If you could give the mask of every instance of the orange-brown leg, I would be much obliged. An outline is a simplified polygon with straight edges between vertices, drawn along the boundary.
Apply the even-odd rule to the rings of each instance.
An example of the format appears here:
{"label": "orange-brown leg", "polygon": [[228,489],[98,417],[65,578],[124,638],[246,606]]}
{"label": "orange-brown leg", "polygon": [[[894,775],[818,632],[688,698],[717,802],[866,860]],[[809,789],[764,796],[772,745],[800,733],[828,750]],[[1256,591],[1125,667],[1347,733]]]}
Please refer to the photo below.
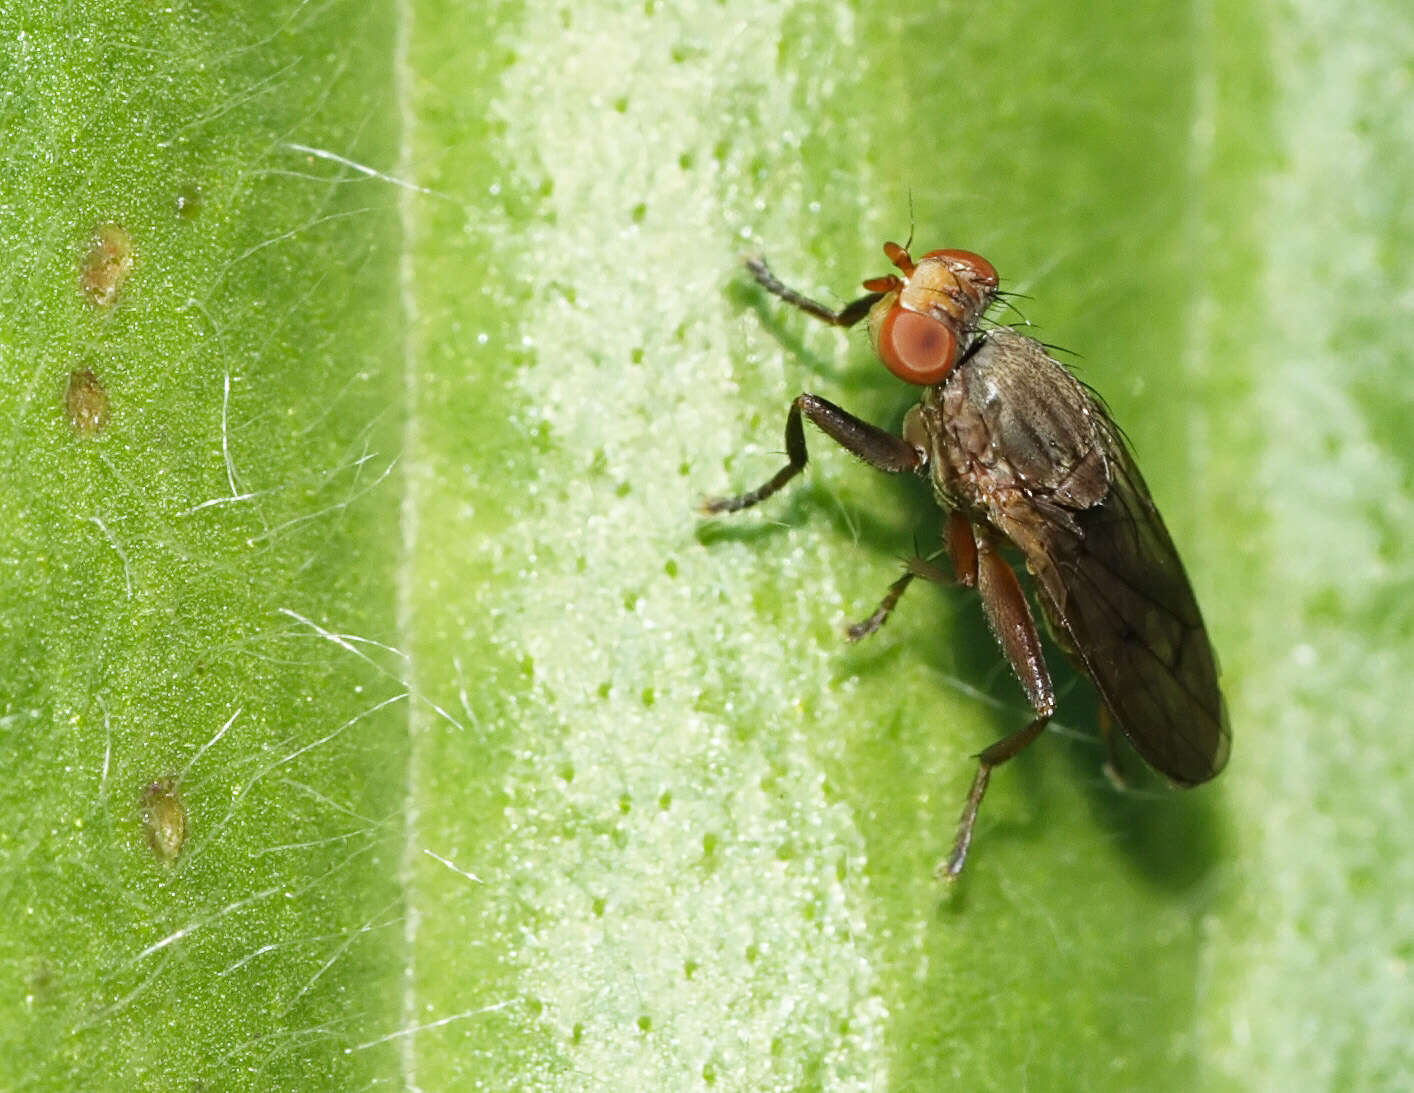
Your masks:
{"label": "orange-brown leg", "polygon": [[967,518],[954,510],[950,512],[944,531],[945,541],[958,583],[965,587],[976,587],[978,574],[978,551],[971,525]]}
{"label": "orange-brown leg", "polygon": [[969,849],[980,804],[985,793],[992,769],[1014,757],[1040,735],[1055,710],[1054,690],[1041,651],[1039,637],[1027,601],[1013,570],[997,552],[991,535],[979,528],[973,530],[977,553],[977,588],[990,626],[1037,715],[1029,724],[990,745],[977,756],[979,766],[960,818],[952,850],[946,860],[939,865],[935,875],[951,880],[961,872]]}

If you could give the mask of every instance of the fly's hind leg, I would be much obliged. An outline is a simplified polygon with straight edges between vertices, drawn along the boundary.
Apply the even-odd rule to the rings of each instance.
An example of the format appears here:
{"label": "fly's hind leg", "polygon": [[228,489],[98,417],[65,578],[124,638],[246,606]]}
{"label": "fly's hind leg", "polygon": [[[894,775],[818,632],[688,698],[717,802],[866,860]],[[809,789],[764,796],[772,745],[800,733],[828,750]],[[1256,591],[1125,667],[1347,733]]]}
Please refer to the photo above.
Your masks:
{"label": "fly's hind leg", "polygon": [[939,877],[951,880],[961,872],[968,853],[980,804],[987,788],[992,769],[1019,754],[1043,732],[1055,709],[1054,689],[1043,658],[1038,633],[1025,596],[1013,570],[999,554],[992,536],[983,529],[973,528],[977,554],[976,583],[987,620],[1036,713],[1032,722],[990,745],[977,756],[979,766],[962,812],[951,852],[935,873]]}

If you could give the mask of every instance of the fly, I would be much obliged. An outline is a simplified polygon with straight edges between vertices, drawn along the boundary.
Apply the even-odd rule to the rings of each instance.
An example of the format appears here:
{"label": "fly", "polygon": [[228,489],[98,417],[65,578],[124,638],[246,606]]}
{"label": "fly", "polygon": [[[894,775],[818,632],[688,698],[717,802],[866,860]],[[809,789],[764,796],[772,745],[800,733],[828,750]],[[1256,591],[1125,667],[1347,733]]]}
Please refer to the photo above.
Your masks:
{"label": "fly", "polygon": [[1103,707],[1149,766],[1183,788],[1211,780],[1228,762],[1230,732],[1214,655],[1190,582],[1127,446],[1103,405],[1036,341],[1008,327],[979,325],[998,293],[998,273],[987,259],[963,250],[932,250],[915,263],[905,248],[890,241],[883,250],[900,274],[866,280],[866,295],[835,311],[780,283],[761,258],[746,262],[755,280],[771,294],[831,325],[849,327],[866,319],[873,348],[890,373],[923,389],[920,402],[906,413],[900,437],[864,421],[824,399],[805,392],[792,402],[785,427],[787,464],[755,490],[703,502],[705,514],[730,513],[756,505],[787,486],[807,465],[803,418],[876,470],[927,473],[939,504],[948,512],[943,535],[951,573],[919,558],[911,561],[872,614],[848,629],[852,641],[880,629],[912,581],[919,578],[977,588],[988,623],[1033,709],[1032,721],[983,749],[949,854],[936,873],[951,880],[962,870],[992,770],[1018,754],[1041,734],[1055,710],[1055,696],[1035,622],[1017,575],[999,551],[1008,542],[1021,553],[1051,634],[1098,691]]}

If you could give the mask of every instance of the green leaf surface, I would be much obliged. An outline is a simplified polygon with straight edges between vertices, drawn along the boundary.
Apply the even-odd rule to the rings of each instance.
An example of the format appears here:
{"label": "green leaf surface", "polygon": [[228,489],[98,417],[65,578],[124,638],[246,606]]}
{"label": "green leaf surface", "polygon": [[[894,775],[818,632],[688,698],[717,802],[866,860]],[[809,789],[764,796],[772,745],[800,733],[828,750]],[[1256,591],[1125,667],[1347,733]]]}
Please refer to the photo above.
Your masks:
{"label": "green leaf surface", "polygon": [[[1409,707],[1414,600],[1409,314],[1414,292],[1408,108],[1414,21],[1399,5],[998,5],[484,4],[0,4],[1,263],[0,430],[0,816],[0,1087],[8,1089],[1390,1089],[1409,1083],[1414,1009]],[[873,362],[863,335],[821,328],[747,286],[740,256],[761,251],[786,282],[833,302],[887,269],[878,245],[911,229],[920,249],[966,246],[991,258],[1043,340],[1061,344],[1125,429],[1194,579],[1221,659],[1235,737],[1231,768],[1210,787],[1178,794],[1144,780],[1122,795],[1103,778],[1091,689],[1052,652],[1062,706],[1052,732],[993,777],[966,874],[949,890],[933,880],[982,747],[1029,716],[970,593],[923,586],[868,643],[842,640],[941,520],[923,482],[883,479],[812,434],[806,480],[755,512],[702,521],[699,497],[753,486],[778,468],[788,399],[807,389],[893,428],[913,398]]]}

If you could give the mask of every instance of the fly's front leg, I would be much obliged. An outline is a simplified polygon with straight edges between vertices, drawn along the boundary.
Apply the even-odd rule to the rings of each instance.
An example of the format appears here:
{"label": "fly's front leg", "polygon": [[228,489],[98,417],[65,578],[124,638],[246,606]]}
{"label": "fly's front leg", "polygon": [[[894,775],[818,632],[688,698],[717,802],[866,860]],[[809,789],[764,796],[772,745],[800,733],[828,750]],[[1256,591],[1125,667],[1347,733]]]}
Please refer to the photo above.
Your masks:
{"label": "fly's front leg", "polygon": [[853,301],[838,311],[805,296],[783,284],[768,267],[763,257],[752,257],[747,259],[745,264],[755,280],[767,291],[795,307],[831,325],[843,327],[851,327],[867,316],[872,306],[885,294],[881,292],[872,292]]}
{"label": "fly's front leg", "polygon": [[826,400],[805,392],[793,400],[787,419],[785,437],[788,463],[771,478],[757,488],[738,495],[704,500],[700,509],[706,514],[730,513],[753,506],[778,492],[804,469],[808,459],[802,422],[802,418],[808,419],[844,448],[876,469],[892,473],[916,470],[924,464],[923,452],[908,442],[862,420]]}
{"label": "fly's front leg", "polygon": [[949,574],[926,558],[915,556],[906,562],[904,575],[891,584],[884,597],[871,615],[848,627],[847,635],[850,641],[858,641],[874,633],[886,622],[907,588],[915,578],[919,578],[940,584],[957,584],[967,587],[975,586],[977,581],[977,551],[969,521],[955,510],[949,512],[944,536],[953,565],[953,575]]}
{"label": "fly's front leg", "polygon": [[993,537],[983,529],[973,529],[977,555],[976,579],[979,595],[990,626],[1018,678],[1036,715],[1029,724],[992,744],[978,755],[979,766],[962,813],[950,855],[937,869],[936,876],[952,879],[961,871],[969,848],[980,804],[986,790],[992,769],[1018,754],[1041,734],[1056,708],[1053,687],[1043,656],[1035,623],[1016,575],[997,551]]}

